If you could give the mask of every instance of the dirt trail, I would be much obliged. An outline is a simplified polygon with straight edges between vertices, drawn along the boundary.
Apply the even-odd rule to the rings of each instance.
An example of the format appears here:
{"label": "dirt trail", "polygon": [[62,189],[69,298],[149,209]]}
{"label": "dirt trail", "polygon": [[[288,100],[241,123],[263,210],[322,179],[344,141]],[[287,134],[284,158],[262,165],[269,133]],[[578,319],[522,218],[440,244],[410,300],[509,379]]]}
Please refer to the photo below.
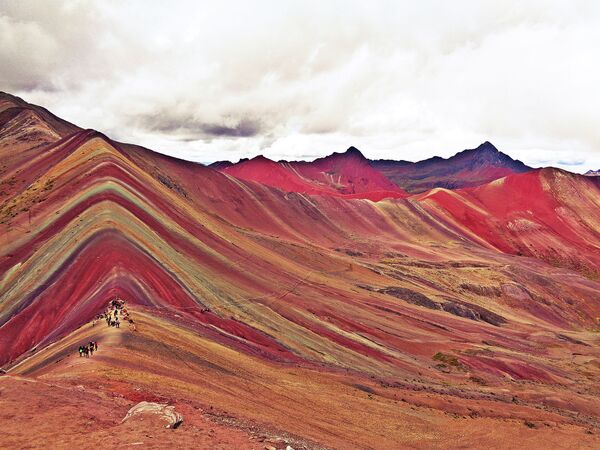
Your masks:
{"label": "dirt trail", "polygon": [[[97,378],[98,374],[104,373],[107,363],[119,356],[124,341],[134,333],[131,328],[124,326],[120,328],[106,326],[105,321],[99,320],[94,324],[88,323],[66,337],[27,357],[11,367],[8,374],[0,378],[0,397],[3,406],[0,412],[0,422],[3,430],[0,448],[47,448],[50,441],[53,448],[91,448],[100,446],[114,448],[137,446],[145,448],[214,448],[218,449],[235,448],[244,449],[257,448],[252,436],[243,431],[216,423],[203,416],[201,412],[185,410],[184,425],[176,430],[167,429],[165,421],[151,415],[143,415],[121,423],[128,411],[137,402],[116,391]],[[78,346],[96,340],[99,346],[98,351],[88,358],[78,356]],[[35,373],[35,376],[21,376]]]}
{"label": "dirt trail", "polygon": [[[128,327],[117,328],[107,326],[103,320],[97,320],[94,326],[92,322],[87,323],[64,338],[49,345],[35,352],[31,352],[7,369],[9,374],[16,373],[26,375],[34,371],[39,372],[45,365],[52,364],[54,369],[63,366],[70,366],[75,367],[85,364],[93,364],[95,360],[100,359],[116,351],[123,340],[123,335],[132,332]],[[98,350],[89,358],[78,356],[78,346],[86,345],[91,341],[98,342]]]}

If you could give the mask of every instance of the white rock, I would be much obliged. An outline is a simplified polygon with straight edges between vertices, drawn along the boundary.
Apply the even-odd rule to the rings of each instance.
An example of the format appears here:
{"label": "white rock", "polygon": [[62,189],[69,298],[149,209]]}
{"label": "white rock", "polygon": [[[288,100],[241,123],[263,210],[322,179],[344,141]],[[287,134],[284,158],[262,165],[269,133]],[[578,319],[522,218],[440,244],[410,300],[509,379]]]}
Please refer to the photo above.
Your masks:
{"label": "white rock", "polygon": [[176,407],[164,404],[142,401],[130,409],[121,423],[136,415],[146,413],[155,414],[160,416],[169,422],[166,428],[177,428],[183,421],[183,416],[174,409]]}

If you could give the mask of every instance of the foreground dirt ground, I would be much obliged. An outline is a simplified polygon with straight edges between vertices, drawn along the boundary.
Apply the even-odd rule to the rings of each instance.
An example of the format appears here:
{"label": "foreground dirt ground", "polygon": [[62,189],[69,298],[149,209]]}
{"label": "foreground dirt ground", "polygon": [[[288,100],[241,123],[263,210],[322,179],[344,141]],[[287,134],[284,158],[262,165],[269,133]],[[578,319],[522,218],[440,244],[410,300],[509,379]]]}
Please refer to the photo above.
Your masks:
{"label": "foreground dirt ground", "polygon": [[[564,408],[544,406],[535,396],[544,396],[558,406],[565,401],[561,389],[533,384],[487,387],[475,389],[440,384],[436,386],[417,379],[390,383],[376,377],[316,367],[307,368],[271,363],[239,353],[193,334],[183,327],[140,310],[134,312],[138,325],[136,330],[86,325],[57,343],[24,360],[0,380],[0,422],[2,426],[1,448],[174,448],[262,449],[267,448],[371,448],[375,449],[420,448],[600,448],[600,432],[594,422],[596,404],[579,399],[581,417],[570,416]],[[166,428],[166,423],[156,417],[140,416],[121,424],[129,408],[144,400],[174,405],[184,417],[184,424],[175,430]],[[77,344],[92,339],[100,342],[100,349],[91,359],[76,356]]]}
{"label": "foreground dirt ground", "polygon": [[248,433],[210,421],[201,414],[186,411],[186,426],[173,430],[165,427],[166,423],[157,417],[140,417],[121,423],[132,403],[118,395],[103,392],[93,386],[64,386],[26,378],[4,377],[0,379],[2,436],[0,440],[0,448],[6,449],[77,448],[187,448],[244,449],[259,448]]}

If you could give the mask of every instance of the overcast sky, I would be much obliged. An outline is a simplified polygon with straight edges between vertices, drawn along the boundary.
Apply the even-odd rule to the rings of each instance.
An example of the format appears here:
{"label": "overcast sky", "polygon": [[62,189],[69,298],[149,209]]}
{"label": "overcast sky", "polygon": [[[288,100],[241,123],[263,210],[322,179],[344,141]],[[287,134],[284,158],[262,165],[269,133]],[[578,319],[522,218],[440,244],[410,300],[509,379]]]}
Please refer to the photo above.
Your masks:
{"label": "overcast sky", "polygon": [[286,1],[141,2],[91,1],[0,1],[0,88],[43,106],[80,126],[97,129],[116,139],[141,144],[161,152],[200,162],[264,155],[276,159],[310,159],[355,145],[369,158],[418,160],[435,155],[447,156],[489,140],[506,153],[533,166],[553,165],[577,172],[600,168],[600,1],[392,1],[388,2]]}

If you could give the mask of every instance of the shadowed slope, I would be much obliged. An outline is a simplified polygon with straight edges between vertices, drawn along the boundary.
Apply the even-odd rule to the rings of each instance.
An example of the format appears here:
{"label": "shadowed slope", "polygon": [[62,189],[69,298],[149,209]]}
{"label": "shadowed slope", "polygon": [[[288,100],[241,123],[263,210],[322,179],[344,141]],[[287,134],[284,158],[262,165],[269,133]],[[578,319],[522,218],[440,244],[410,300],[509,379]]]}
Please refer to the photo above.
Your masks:
{"label": "shadowed slope", "polygon": [[520,161],[514,160],[507,155],[498,151],[490,142],[485,142],[475,149],[465,150],[447,159],[436,157],[414,163],[404,161],[382,160],[369,161],[372,167],[378,170],[394,183],[411,193],[418,193],[437,187],[452,189],[482,185],[499,178],[517,173],[523,173],[532,169]]}

